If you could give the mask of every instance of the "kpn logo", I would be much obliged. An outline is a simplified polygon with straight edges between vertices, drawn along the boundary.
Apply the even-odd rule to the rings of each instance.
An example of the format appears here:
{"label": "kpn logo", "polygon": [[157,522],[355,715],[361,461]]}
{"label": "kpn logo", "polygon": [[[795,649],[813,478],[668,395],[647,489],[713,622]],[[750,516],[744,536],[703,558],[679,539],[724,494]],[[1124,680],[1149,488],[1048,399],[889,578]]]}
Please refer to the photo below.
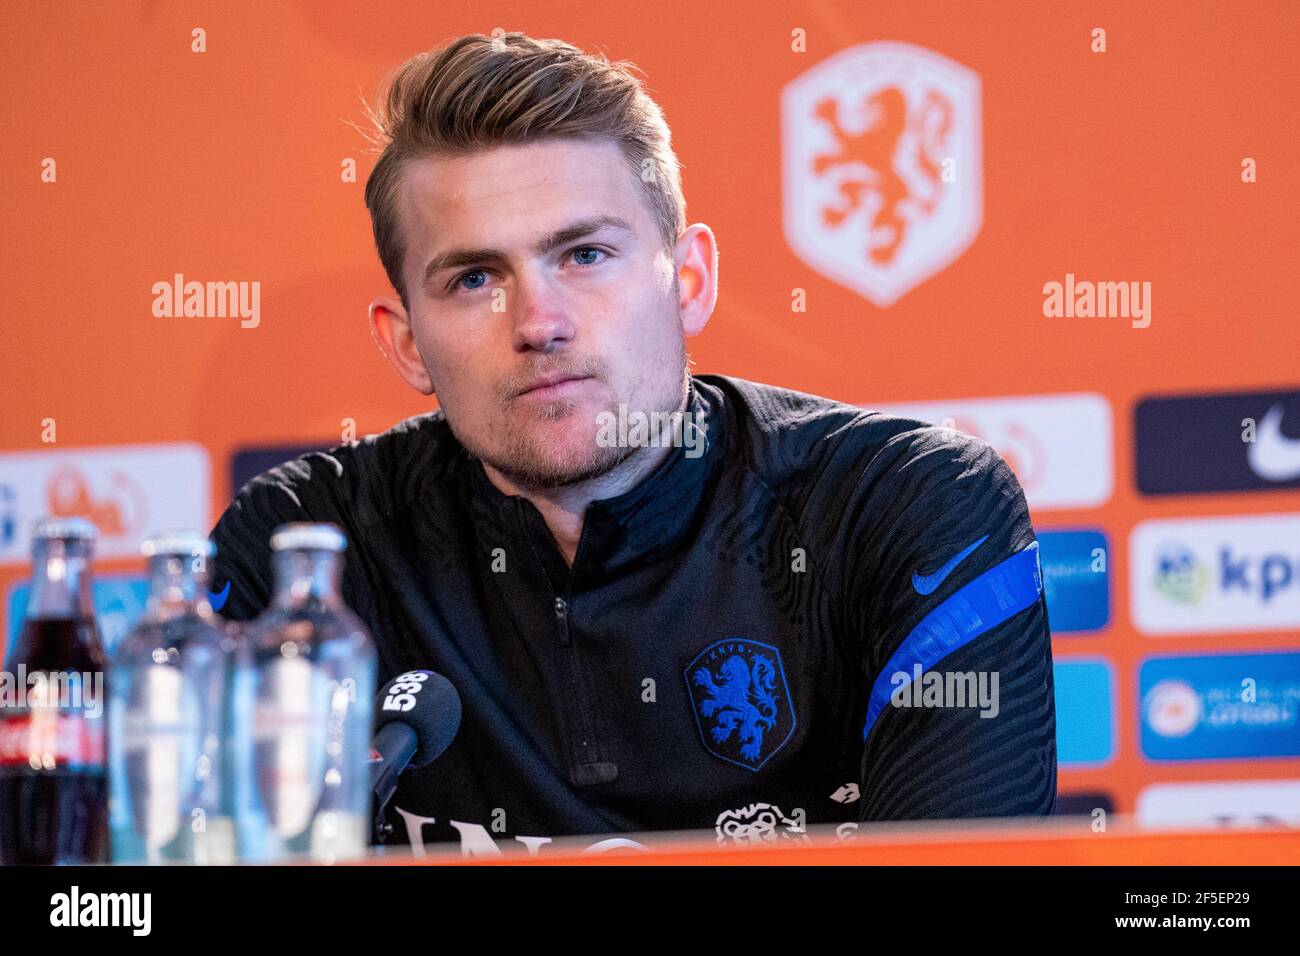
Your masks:
{"label": "kpn logo", "polygon": [[1186,605],[1199,605],[1205,596],[1210,580],[1210,570],[1200,561],[1192,550],[1179,544],[1170,543],[1163,546],[1157,555],[1154,585],[1157,592],[1172,601]]}
{"label": "kpn logo", "polygon": [[1300,625],[1300,513],[1284,513],[1230,517],[1146,521],[1138,524],[1131,537],[1130,578],[1134,620],[1141,631],[1153,634],[1293,629]]}

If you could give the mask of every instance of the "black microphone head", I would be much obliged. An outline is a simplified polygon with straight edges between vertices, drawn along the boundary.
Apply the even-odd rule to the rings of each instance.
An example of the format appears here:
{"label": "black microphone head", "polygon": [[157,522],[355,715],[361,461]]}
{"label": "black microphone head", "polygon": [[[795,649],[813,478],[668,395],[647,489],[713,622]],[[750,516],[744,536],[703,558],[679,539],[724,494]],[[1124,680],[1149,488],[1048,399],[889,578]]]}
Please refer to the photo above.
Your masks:
{"label": "black microphone head", "polygon": [[443,753],[455,737],[461,721],[461,700],[454,686],[443,675],[427,670],[413,670],[399,675],[387,683],[379,693],[376,705],[375,731],[390,723],[404,723],[415,731],[418,741],[418,748],[409,765],[414,770],[430,763]]}

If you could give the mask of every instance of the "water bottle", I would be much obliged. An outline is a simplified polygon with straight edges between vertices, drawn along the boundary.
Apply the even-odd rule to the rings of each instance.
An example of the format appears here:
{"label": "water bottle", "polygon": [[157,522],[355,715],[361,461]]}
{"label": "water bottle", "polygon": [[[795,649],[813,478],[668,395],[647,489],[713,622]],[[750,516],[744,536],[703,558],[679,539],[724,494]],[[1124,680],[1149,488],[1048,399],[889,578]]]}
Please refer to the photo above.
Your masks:
{"label": "water bottle", "polygon": [[274,592],[268,608],[246,631],[244,652],[249,666],[242,669],[235,695],[236,719],[246,721],[243,736],[252,753],[246,764],[253,778],[239,822],[240,856],[250,862],[305,858],[322,862],[362,858],[369,842],[371,789],[368,764],[377,676],[377,653],[364,627],[341,600],[338,591],[346,538],[336,526],[320,524],[295,524],[279,527],[271,539]]}
{"label": "water bottle", "polygon": [[149,565],[150,593],[145,614],[114,650],[110,674],[110,835],[114,862],[230,864],[236,860],[233,822],[223,811],[222,743],[227,670],[224,636],[207,600],[207,564],[214,552],[206,536],[196,532],[176,532],[153,536],[141,546]]}

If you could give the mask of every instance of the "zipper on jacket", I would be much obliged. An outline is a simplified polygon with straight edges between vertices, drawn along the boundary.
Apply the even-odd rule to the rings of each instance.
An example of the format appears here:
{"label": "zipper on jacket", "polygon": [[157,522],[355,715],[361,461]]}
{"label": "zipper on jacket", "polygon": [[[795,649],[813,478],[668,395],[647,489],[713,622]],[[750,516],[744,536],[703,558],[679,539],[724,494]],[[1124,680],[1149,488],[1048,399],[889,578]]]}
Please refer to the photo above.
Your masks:
{"label": "zipper on jacket", "polygon": [[562,646],[568,647],[571,642],[568,621],[568,603],[564,597],[556,596],[554,600],[554,607],[558,625],[559,639]]}
{"label": "zipper on jacket", "polygon": [[[569,779],[575,786],[582,786],[611,782],[619,776],[617,764],[600,759],[600,752],[595,740],[593,719],[588,709],[589,703],[577,648],[574,644],[569,621],[570,595],[556,594],[555,585],[551,582],[553,599],[552,610],[555,617],[559,644],[568,650],[571,699],[566,722],[569,726]],[[521,533],[527,537],[530,533],[522,497],[517,497],[516,512]],[[582,538],[580,537],[575,562],[582,549]],[[544,579],[547,573],[544,563],[541,569]],[[534,548],[534,555],[541,559]]]}
{"label": "zipper on jacket", "polygon": [[579,738],[575,752],[576,762],[570,766],[570,780],[578,786],[609,782],[618,777],[618,767],[611,762],[601,760],[599,749],[594,738],[594,725],[589,710],[585,683],[577,650],[573,645],[569,624],[569,600],[556,594],[554,604],[560,644],[570,650],[570,662],[580,727]]}

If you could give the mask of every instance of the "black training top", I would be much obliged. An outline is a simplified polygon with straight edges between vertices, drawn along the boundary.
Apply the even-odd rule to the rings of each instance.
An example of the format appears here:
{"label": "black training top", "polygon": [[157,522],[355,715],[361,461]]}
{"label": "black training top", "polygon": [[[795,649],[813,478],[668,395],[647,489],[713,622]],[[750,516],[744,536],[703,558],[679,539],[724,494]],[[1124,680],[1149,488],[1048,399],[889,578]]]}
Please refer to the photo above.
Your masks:
{"label": "black training top", "polygon": [[334,522],[349,538],[341,595],[367,625],[379,649],[381,682],[411,668],[435,669],[453,682],[463,702],[463,723],[452,746],[432,765],[404,776],[389,812],[397,842],[659,830],[715,827],[720,838],[748,839],[826,822],[1052,814],[1056,803],[1055,717],[1050,639],[1035,538],[1019,483],[989,444],[958,432],[723,375],[694,376],[688,410],[705,416],[707,443],[677,446],[635,489],[589,505],[571,570],[530,501],[501,493],[454,437],[441,412],[412,417],[375,436],[288,462],[251,480],[215,527],[215,587],[232,583],[225,616],[245,620],[266,606],[271,588],[269,539],[276,526],[295,521]]}

